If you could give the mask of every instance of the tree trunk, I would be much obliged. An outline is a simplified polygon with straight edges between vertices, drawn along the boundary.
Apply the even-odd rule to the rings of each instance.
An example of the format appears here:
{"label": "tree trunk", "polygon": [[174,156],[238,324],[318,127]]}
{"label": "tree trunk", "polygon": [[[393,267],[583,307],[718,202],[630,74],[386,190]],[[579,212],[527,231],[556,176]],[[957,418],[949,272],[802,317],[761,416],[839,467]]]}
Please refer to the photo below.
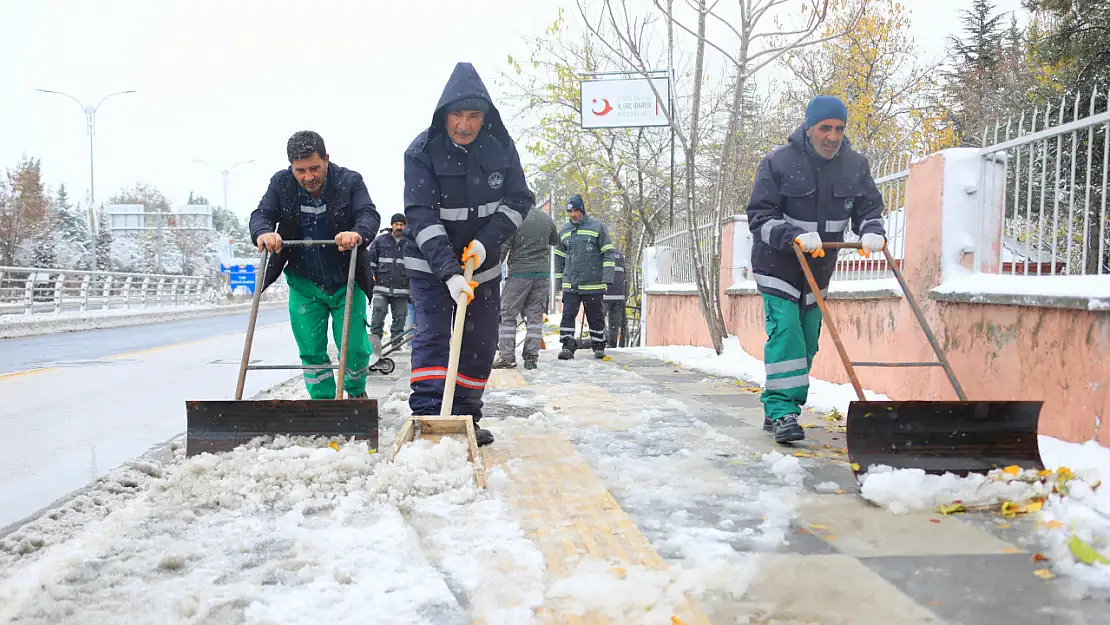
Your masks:
{"label": "tree trunk", "polygon": [[719,356],[723,351],[723,321],[718,322],[722,317],[719,311],[718,291],[714,291],[709,278],[711,273],[719,273],[719,268],[715,271],[707,265],[698,241],[696,190],[696,161],[699,138],[700,101],[703,81],[705,50],[705,35],[708,10],[705,0],[698,0],[698,39],[695,60],[693,100],[691,114],[690,137],[686,151],[686,216],[687,226],[691,239],[695,270],[695,278],[701,310],[708,329],[714,350]]}

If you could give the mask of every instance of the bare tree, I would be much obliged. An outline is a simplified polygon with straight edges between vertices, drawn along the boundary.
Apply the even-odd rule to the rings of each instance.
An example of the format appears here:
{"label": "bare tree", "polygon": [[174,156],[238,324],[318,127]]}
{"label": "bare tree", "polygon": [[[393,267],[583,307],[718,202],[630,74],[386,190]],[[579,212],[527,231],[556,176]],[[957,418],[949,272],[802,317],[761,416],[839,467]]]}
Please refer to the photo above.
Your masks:
{"label": "bare tree", "polygon": [[[696,26],[691,28],[674,16],[673,0],[653,0],[655,8],[662,12],[667,25],[669,47],[673,47],[673,33],[676,26],[695,38],[695,55],[689,122],[684,125],[668,101],[658,91],[653,82],[649,82],[665,116],[681,146],[685,161],[685,221],[694,243],[692,248],[699,299],[715,352],[723,352],[723,338],[727,335],[720,300],[721,225],[737,146],[737,138],[747,115],[744,105],[749,83],[757,73],[789,51],[826,41],[844,34],[837,32],[821,37],[815,35],[827,16],[829,0],[804,0],[802,24],[790,30],[761,31],[760,26],[773,10],[787,4],[788,0],[739,0],[740,17],[738,25],[721,16],[715,9],[721,0],[686,0],[686,4],[696,13]],[[703,120],[701,107],[708,46],[718,53],[728,62],[732,76],[732,101],[713,176],[708,240],[698,242],[699,222],[697,172],[701,147],[699,127]],[[647,46],[649,29],[657,16],[633,16],[626,0],[602,0],[600,13],[594,22],[581,0],[576,0],[580,15],[594,36],[643,77],[650,77]],[[735,52],[707,37],[707,23],[711,18],[725,26],[737,39]]]}

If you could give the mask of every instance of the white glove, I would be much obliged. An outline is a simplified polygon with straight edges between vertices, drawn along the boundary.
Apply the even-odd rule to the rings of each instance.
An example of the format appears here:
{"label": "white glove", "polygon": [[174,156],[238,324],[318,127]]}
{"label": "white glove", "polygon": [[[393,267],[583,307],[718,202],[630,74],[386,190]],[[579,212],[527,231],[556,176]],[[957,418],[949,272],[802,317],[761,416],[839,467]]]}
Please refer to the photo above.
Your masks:
{"label": "white glove", "polygon": [[872,253],[878,252],[882,250],[885,244],[885,240],[883,236],[871,233],[868,233],[861,236],[861,250],[864,256],[867,257]]}
{"label": "white glove", "polygon": [[824,255],[822,251],[823,243],[818,233],[814,232],[808,232],[795,238],[795,240],[801,247],[804,252],[811,253],[815,258]]}
{"label": "white glove", "polygon": [[476,260],[475,268],[480,267],[484,262],[486,258],[486,251],[483,244],[479,241],[475,239],[470,242],[464,249],[461,260],[464,266],[466,265],[467,259],[473,256]]}
{"label": "white glove", "polygon": [[468,303],[472,302],[474,298],[474,288],[479,284],[473,281],[468,283],[463,275],[454,274],[445,282],[451,294],[452,301],[458,303],[461,294],[465,293],[468,298]]}

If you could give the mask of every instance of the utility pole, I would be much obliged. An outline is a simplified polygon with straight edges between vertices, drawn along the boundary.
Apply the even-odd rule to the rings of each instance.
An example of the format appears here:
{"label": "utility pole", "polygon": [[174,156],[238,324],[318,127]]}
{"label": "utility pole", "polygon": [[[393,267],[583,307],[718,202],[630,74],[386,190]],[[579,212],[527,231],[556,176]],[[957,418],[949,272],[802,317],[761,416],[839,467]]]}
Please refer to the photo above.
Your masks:
{"label": "utility pole", "polygon": [[85,115],[89,142],[89,165],[90,185],[89,190],[90,196],[89,209],[90,231],[93,237],[93,244],[94,267],[99,234],[97,227],[95,214],[95,181],[94,150],[95,116],[101,104],[110,97],[117,95],[136,93],[135,89],[111,93],[102,97],[96,105],[87,105],[71,94],[54,90],[40,89],[35,89],[35,91],[66,96],[78,103]]}
{"label": "utility pole", "polygon": [[252,159],[238,162],[227,168],[222,168],[218,165],[208,161],[197,159],[191,159],[191,162],[206,164],[215,168],[222,174],[223,194],[224,198],[223,209],[230,210],[228,203],[228,194],[230,173],[238,166],[255,162],[256,159]]}

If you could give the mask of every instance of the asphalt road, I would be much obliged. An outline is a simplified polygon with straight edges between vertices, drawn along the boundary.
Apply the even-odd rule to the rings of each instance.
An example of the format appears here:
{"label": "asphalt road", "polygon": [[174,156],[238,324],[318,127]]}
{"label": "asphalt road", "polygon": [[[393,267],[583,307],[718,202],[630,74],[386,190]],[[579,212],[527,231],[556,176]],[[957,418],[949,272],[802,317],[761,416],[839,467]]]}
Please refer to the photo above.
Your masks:
{"label": "asphalt road", "polygon": [[[205,339],[220,335],[246,332],[249,314],[238,314],[126,327],[101,329],[18,338],[0,339],[0,375],[49,367],[68,367],[89,366],[106,357]],[[282,308],[274,310],[259,310],[257,323],[259,327],[288,320],[288,311]]]}

